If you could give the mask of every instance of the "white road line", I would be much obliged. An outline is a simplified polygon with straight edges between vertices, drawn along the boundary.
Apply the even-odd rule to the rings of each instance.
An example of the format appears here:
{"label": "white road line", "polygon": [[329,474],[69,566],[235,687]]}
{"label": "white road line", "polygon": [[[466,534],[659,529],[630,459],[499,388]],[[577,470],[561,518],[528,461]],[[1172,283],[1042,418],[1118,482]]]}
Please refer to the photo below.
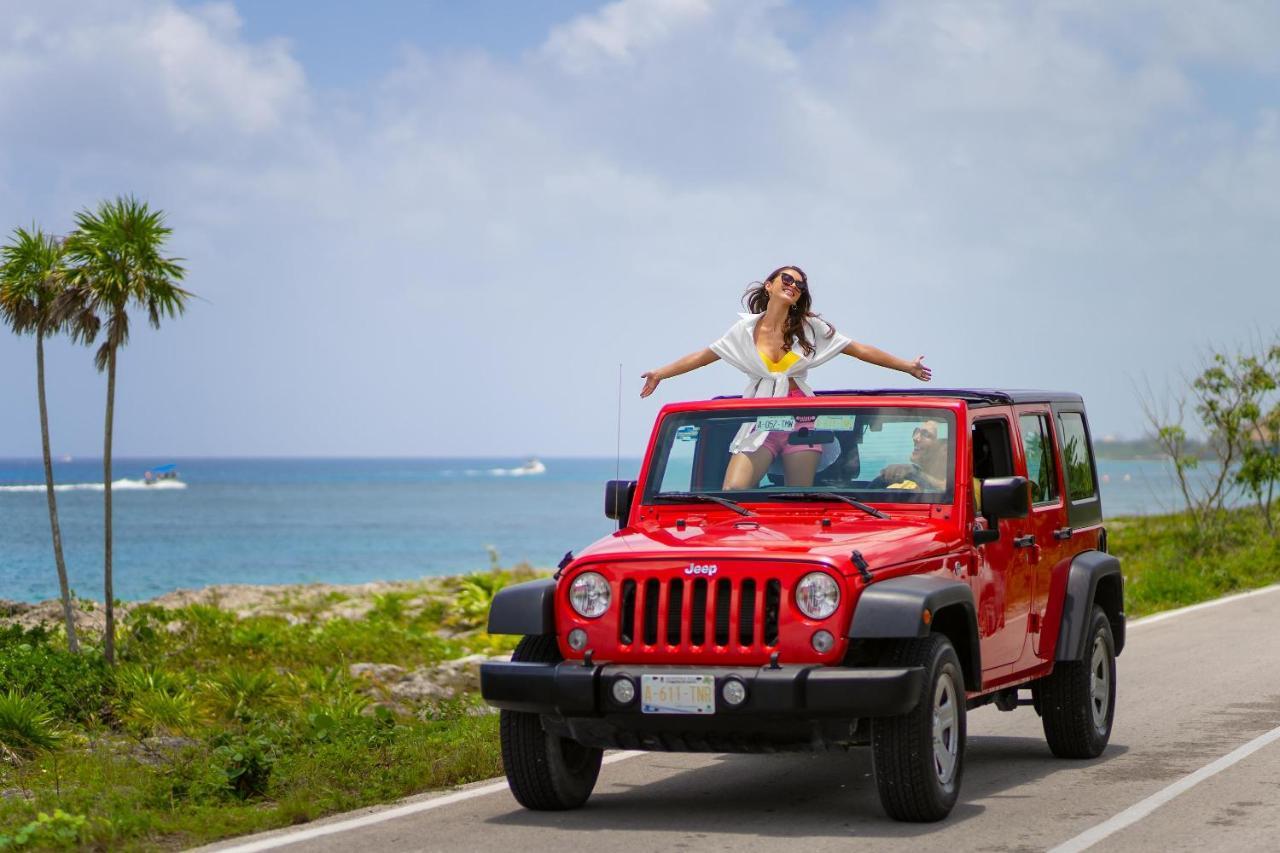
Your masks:
{"label": "white road line", "polygon": [[1212,608],[1244,599],[1280,591],[1280,584],[1276,584],[1184,607],[1155,614],[1128,622],[1127,628],[1132,629],[1146,626],[1189,613]]}
{"label": "white road line", "polygon": [[[507,784],[505,780],[389,809],[360,817],[317,826],[222,849],[218,853],[251,853],[268,850],[347,831],[450,805],[459,802],[507,790]],[[623,751],[604,756],[603,763],[609,764],[646,754],[644,751]]]}
{"label": "white road line", "polygon": [[1048,853],[1079,853],[1119,831],[1137,822],[1171,800],[1203,781],[1230,767],[1267,745],[1280,739],[1280,727],[1277,727],[1130,807],[1104,822],[1058,846],[1051,849]]}

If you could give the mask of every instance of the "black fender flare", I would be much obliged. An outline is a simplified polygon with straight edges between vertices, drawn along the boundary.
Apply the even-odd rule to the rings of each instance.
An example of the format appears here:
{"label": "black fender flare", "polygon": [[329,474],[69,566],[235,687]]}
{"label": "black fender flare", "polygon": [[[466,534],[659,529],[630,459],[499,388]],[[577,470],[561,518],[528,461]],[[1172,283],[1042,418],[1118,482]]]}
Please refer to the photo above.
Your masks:
{"label": "black fender flare", "polygon": [[[982,678],[981,658],[972,588],[964,581],[929,575],[914,575],[894,578],[874,583],[865,588],[859,598],[847,636],[852,640],[901,639],[928,636],[935,627],[945,626],[957,640],[954,644],[965,671],[966,689],[973,691],[980,690]],[[926,610],[931,613],[927,623],[924,616]]]}
{"label": "black fender flare", "polygon": [[551,635],[555,633],[554,601],[556,585],[555,578],[545,578],[504,587],[497,592],[493,599],[489,612],[487,630],[491,634],[540,635]]}
{"label": "black fender flare", "polygon": [[1106,579],[1108,600],[1104,605],[1112,629],[1116,656],[1122,651],[1125,641],[1125,617],[1123,609],[1123,576],[1118,558],[1100,551],[1092,550],[1076,555],[1071,563],[1066,584],[1055,656],[1057,661],[1075,661],[1083,659],[1086,634],[1100,583]]}

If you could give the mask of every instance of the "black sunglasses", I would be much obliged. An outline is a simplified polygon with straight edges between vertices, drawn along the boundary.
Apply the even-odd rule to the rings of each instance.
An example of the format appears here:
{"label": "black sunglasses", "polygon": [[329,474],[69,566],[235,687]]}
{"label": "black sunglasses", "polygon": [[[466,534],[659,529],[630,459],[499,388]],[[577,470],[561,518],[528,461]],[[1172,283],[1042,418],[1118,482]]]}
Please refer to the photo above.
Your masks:
{"label": "black sunglasses", "polygon": [[797,279],[790,274],[785,272],[780,274],[780,279],[783,285],[796,287],[803,291],[807,291],[807,282],[802,279]]}

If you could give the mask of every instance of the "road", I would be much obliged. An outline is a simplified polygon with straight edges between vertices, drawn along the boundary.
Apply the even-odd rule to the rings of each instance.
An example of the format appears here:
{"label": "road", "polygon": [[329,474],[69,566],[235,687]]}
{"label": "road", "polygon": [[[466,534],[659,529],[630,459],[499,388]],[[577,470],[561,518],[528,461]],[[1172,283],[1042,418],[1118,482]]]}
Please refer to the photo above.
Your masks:
{"label": "road", "polygon": [[1045,745],[1038,718],[1029,707],[1005,714],[990,706],[972,712],[961,800],[947,821],[927,826],[888,821],[880,810],[867,751],[779,756],[656,754],[614,754],[586,808],[572,812],[536,813],[520,809],[503,784],[479,783],[455,793],[428,795],[390,807],[343,815],[303,827],[239,839],[209,848],[222,850],[393,851],[608,851],[695,850],[772,851],[799,838],[807,850],[897,850],[905,839],[925,840],[931,849],[1004,851],[1075,850],[1278,850],[1280,842],[1280,586],[1131,624],[1127,648],[1119,660],[1117,714],[1110,746],[1100,759],[1078,762],[1054,759]]}

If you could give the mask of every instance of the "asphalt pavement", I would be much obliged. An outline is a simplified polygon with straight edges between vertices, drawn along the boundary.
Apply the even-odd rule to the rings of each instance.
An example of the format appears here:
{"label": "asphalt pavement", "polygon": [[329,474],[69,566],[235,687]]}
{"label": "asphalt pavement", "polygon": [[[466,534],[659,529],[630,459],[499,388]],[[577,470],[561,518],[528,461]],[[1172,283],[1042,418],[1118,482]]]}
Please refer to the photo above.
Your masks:
{"label": "asphalt pavement", "polygon": [[501,783],[488,782],[327,819],[300,827],[234,840],[208,849],[339,851],[501,851],[505,853],[711,850],[772,851],[801,840],[804,850],[901,850],[906,839],[948,851],[1133,850],[1280,851],[1280,586],[1266,590],[1133,623],[1118,668],[1117,715],[1110,746],[1100,758],[1088,761],[1060,760],[1049,754],[1036,713],[1028,707],[1005,713],[988,706],[971,713],[961,800],[946,822],[922,825],[891,822],[880,809],[867,750],[794,755],[615,754],[604,768],[592,799],[581,810],[541,814],[520,808]]}

